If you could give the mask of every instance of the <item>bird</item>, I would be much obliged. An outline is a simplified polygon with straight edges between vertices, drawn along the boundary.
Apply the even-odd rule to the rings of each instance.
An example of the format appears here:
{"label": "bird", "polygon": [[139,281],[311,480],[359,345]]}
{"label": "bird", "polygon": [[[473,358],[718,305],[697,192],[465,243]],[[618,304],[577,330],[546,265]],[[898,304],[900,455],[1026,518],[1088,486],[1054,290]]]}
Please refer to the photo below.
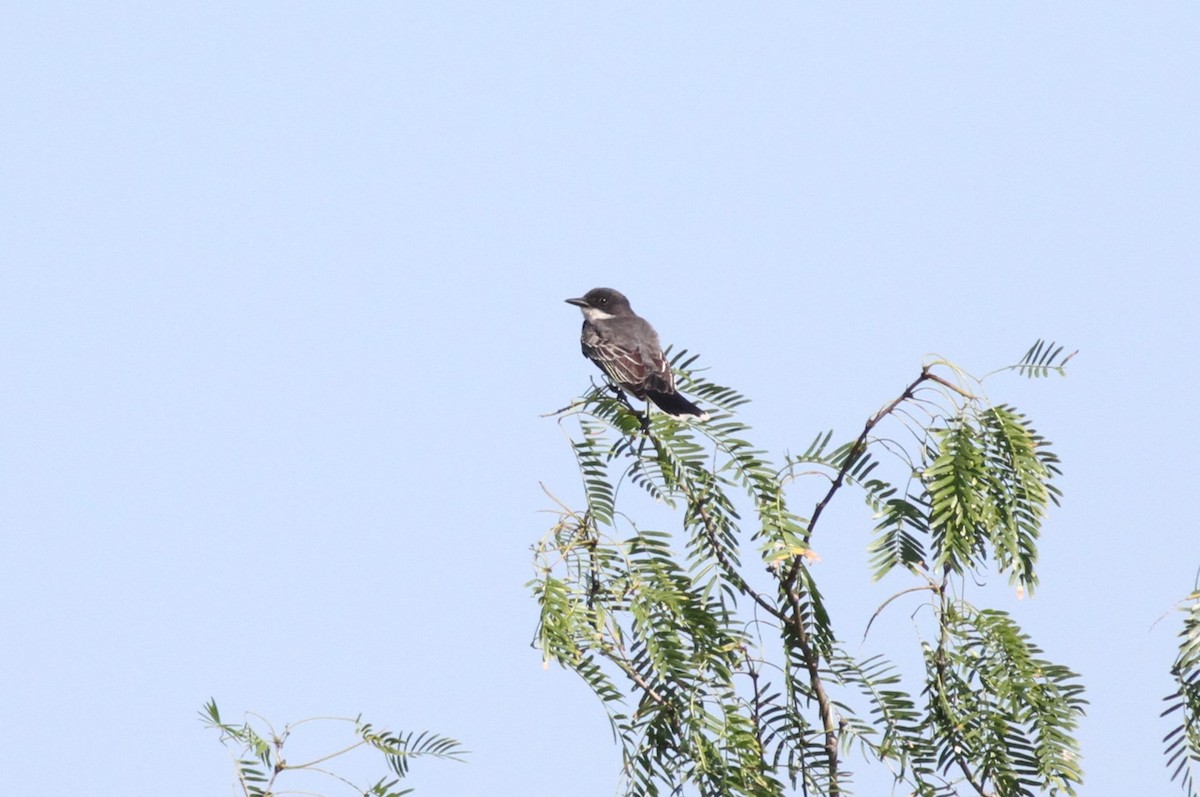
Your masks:
{"label": "bird", "polygon": [[628,299],[615,289],[599,287],[588,291],[583,297],[567,299],[567,303],[579,307],[584,317],[581,338],[582,353],[600,368],[615,385],[642,400],[650,400],[666,413],[676,417],[689,416],[705,421],[709,415],[677,391],[670,364],[662,350],[657,333],[651,325],[633,311]]}

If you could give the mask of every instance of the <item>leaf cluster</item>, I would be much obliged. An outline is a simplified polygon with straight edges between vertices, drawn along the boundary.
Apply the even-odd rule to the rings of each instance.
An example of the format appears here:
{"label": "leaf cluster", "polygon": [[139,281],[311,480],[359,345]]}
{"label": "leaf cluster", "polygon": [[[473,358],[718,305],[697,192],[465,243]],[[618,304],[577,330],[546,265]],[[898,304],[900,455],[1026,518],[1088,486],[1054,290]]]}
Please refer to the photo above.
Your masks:
{"label": "leaf cluster", "polygon": [[[533,591],[541,609],[536,642],[545,657],[577,672],[604,703],[623,751],[626,793],[719,795],[844,794],[852,781],[844,756],[853,749],[884,765],[915,795],[951,795],[964,783],[982,794],[1072,793],[1081,776],[1073,731],[1084,702],[1074,672],[1048,661],[1006,614],[973,608],[960,597],[966,580],[993,566],[1025,591],[1035,589],[1038,535],[1050,504],[1057,503],[1058,460],[1022,414],[1008,405],[990,405],[963,386],[963,374],[947,363],[932,363],[895,399],[868,420],[859,436],[835,447],[832,432],[819,434],[804,452],[774,465],[734,414],[746,398],[702,377],[684,352],[673,359],[683,389],[713,409],[704,424],[639,411],[609,387],[596,387],[560,415],[581,473],[585,507],[575,510],[560,501],[555,526],[535,549]],[[868,552],[876,579],[898,570],[917,579],[908,592],[926,592],[936,627],[935,642],[923,642],[926,674],[914,688],[880,655],[857,658],[840,643],[814,574],[811,544],[826,506],[849,487],[860,491],[877,519]],[[677,512],[677,529],[646,529],[620,510],[622,486],[631,485]],[[1062,370],[1061,348],[1038,343],[1014,369],[1034,376]],[[792,510],[787,486],[807,476],[824,480],[825,492],[806,516]],[[881,424],[900,420],[907,444],[879,435]],[[901,463],[901,481],[882,476],[881,456]]]}
{"label": "leaf cluster", "polygon": [[[321,774],[347,785],[359,794],[375,797],[399,797],[413,792],[412,788],[397,789],[400,780],[407,776],[412,758],[429,757],[462,762],[465,752],[457,740],[427,732],[394,734],[374,727],[358,718],[320,717],[289,724],[278,733],[264,718],[249,714],[263,726],[261,730],[248,720],[239,724],[224,721],[214,700],[210,700],[199,712],[204,725],[219,732],[221,742],[233,755],[236,780],[244,797],[271,797],[276,794],[277,781],[285,773],[311,772]],[[301,724],[318,720],[328,722],[353,724],[355,740],[340,749],[301,763],[291,763],[283,756],[285,744],[295,728]],[[383,755],[392,775],[382,777],[365,787],[354,783],[345,776],[326,768],[326,763],[363,747],[374,749]]]}
{"label": "leaf cluster", "polygon": [[1039,792],[1074,794],[1074,786],[1083,780],[1078,750],[1072,735],[1085,703],[1077,675],[1066,667],[1049,661],[1007,614],[994,610],[977,610],[961,601],[947,607],[942,639],[936,647],[925,647],[926,693],[938,771],[958,770],[975,785],[988,784],[999,795],[1030,795]]}
{"label": "leaf cluster", "polygon": [[1021,413],[1006,405],[979,407],[966,403],[957,414],[925,429],[915,483],[903,494],[873,483],[870,499],[879,509],[880,520],[869,548],[874,578],[880,579],[895,568],[963,574],[986,566],[988,554],[993,555],[997,569],[1023,590],[1032,593],[1037,584],[1036,565],[1038,535],[1051,502],[1057,505],[1061,491],[1050,481],[1059,473],[1059,459]]}
{"label": "leaf cluster", "polygon": [[1200,777],[1197,772],[1200,767],[1200,587],[1185,597],[1182,608],[1184,615],[1183,627],[1179,634],[1179,650],[1170,672],[1177,690],[1164,699],[1168,704],[1162,716],[1177,714],[1178,721],[1164,738],[1165,752],[1173,781],[1178,779],[1186,793],[1200,796]]}

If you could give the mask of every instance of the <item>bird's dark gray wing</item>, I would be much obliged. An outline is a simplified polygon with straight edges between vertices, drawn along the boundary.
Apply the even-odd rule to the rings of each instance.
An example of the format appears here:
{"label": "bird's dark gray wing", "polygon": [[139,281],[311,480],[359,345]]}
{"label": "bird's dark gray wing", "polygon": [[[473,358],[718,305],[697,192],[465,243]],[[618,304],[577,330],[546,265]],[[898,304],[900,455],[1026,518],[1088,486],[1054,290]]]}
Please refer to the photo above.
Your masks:
{"label": "bird's dark gray wing", "polygon": [[583,353],[592,360],[616,383],[642,400],[647,391],[670,393],[674,391],[674,381],[670,366],[660,347],[654,330],[639,317],[617,325],[609,325],[608,330],[593,324],[585,324],[582,336]]}

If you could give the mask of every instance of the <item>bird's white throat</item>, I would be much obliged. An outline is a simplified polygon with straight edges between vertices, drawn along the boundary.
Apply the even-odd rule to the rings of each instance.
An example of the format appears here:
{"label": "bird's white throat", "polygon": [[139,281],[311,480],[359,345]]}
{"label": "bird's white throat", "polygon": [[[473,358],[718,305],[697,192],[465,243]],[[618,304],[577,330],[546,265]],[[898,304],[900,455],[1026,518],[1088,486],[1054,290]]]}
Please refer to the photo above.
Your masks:
{"label": "bird's white throat", "polygon": [[593,307],[585,306],[580,308],[583,315],[586,319],[592,322],[614,318],[614,315]]}

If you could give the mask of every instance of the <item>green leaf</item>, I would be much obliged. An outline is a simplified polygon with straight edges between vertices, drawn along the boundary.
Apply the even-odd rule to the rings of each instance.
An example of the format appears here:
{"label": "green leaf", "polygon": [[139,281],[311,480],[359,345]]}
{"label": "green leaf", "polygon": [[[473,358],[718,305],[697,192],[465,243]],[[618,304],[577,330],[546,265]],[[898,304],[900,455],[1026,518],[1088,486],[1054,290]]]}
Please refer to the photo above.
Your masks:
{"label": "green leaf", "polygon": [[1172,780],[1178,780],[1185,793],[1192,795],[1200,794],[1200,589],[1196,589],[1187,596],[1181,608],[1185,615],[1182,629],[1179,634],[1179,649],[1171,671],[1177,690],[1164,699],[1169,705],[1161,714],[1165,716],[1178,712],[1178,724],[1163,738],[1164,750]]}
{"label": "green leaf", "polygon": [[1026,794],[1024,784],[1032,784],[1048,793],[1074,795],[1076,786],[1082,782],[1079,746],[1073,735],[1086,703],[1076,673],[1042,658],[1042,652],[1006,613],[993,610],[977,610],[961,602],[944,606],[942,642],[937,648],[926,648],[926,689],[938,767],[945,773],[957,767],[967,773],[975,784],[989,783],[998,794]]}
{"label": "green leaf", "polygon": [[1066,376],[1065,365],[1078,352],[1073,352],[1064,355],[1064,347],[1051,342],[1045,342],[1039,338],[1022,358],[1019,364],[1015,367],[1018,373],[1030,378],[1047,377],[1051,372]]}

